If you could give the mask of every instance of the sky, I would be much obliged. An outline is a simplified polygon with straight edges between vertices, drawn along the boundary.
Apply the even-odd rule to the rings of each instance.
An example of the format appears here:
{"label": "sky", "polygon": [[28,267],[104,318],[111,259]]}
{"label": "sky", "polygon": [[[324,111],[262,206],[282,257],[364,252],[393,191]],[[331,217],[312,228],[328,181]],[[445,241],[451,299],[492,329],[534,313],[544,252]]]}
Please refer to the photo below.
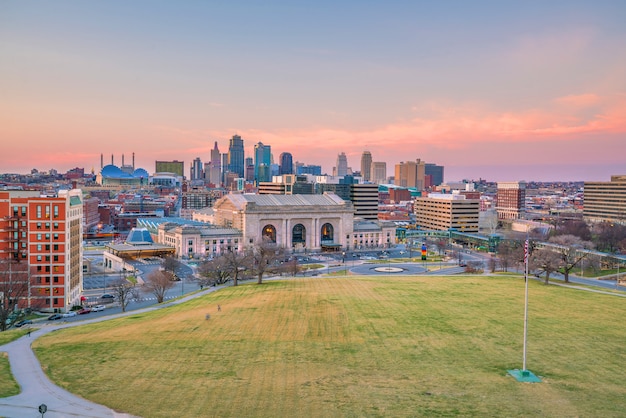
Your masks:
{"label": "sky", "polygon": [[64,171],[76,167],[99,171],[101,153],[106,163],[130,163],[135,152],[135,165],[153,173],[156,160],[181,160],[188,164],[197,157],[207,163],[215,142],[226,153],[229,139],[236,134],[244,138],[247,157],[258,141],[271,146],[276,163],[281,152],[292,152],[294,161],[319,165],[330,175],[338,154],[344,151],[353,170],[360,170],[360,154],[370,150],[374,161],[386,161],[389,176],[398,162],[420,160],[445,166],[445,181],[482,178],[492,181],[609,181],[611,174],[626,174],[626,1],[391,1],[214,1],[110,0],[106,1],[58,0],[53,2],[0,0],[0,172],[27,173],[32,169]]}

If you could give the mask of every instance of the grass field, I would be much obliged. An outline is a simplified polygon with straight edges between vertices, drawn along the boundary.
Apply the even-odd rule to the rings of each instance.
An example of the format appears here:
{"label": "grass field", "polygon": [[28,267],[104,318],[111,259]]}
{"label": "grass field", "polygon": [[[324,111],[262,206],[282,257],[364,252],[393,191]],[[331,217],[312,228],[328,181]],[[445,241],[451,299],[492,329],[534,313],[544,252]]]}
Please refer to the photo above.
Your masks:
{"label": "grass field", "polygon": [[272,417],[287,416],[352,417],[375,416],[566,416],[623,417],[626,410],[626,386],[624,382],[626,299],[530,282],[528,368],[544,379],[542,384],[517,383],[505,370],[522,367],[523,280],[509,277],[353,277],[286,280],[228,288],[181,305],[121,319],[55,332],[39,339],[33,344],[44,369],[55,382],[75,393],[118,410],[145,417],[251,416]]}

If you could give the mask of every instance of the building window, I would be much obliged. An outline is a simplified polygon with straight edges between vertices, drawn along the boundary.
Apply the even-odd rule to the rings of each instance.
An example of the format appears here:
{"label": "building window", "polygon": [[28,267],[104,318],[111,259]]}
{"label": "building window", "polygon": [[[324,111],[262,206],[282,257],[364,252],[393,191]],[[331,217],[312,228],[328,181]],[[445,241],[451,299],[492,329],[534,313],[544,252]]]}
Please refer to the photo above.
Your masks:
{"label": "building window", "polygon": [[45,266],[45,272],[49,273],[50,271],[50,266],[48,265],[49,266]]}
{"label": "building window", "polygon": [[45,278],[45,283],[49,284],[50,282],[50,278],[48,277]]}
{"label": "building window", "polygon": [[54,261],[57,262],[59,261],[59,257],[58,255],[54,255],[53,258]]}
{"label": "building window", "polygon": [[37,244],[37,250],[39,253],[42,249],[42,245],[41,244]]}
{"label": "building window", "polygon": [[37,222],[36,227],[37,229],[41,229],[42,225],[41,222]]}
{"label": "building window", "polygon": [[43,234],[39,233],[37,235],[37,240],[41,240],[42,239],[42,235]]}
{"label": "building window", "polygon": [[48,233],[45,234],[45,239],[48,240],[50,239],[50,234]]}
{"label": "building window", "polygon": [[21,210],[21,214],[22,216],[26,216],[26,206],[22,206]]}
{"label": "building window", "polygon": [[54,222],[53,224],[53,228],[56,229],[60,228],[59,227],[59,223],[58,222]]}
{"label": "building window", "polygon": [[56,252],[59,248],[59,245],[58,244],[54,244],[53,248]]}
{"label": "building window", "polygon": [[40,255],[37,256],[37,261],[40,262],[42,261],[42,256]]}
{"label": "building window", "polygon": [[50,208],[51,207],[47,206],[45,208],[45,215],[46,219],[49,219],[50,217]]}
{"label": "building window", "polygon": [[58,218],[59,214],[58,205],[54,205],[53,210],[53,214],[54,218]]}
{"label": "building window", "polygon": [[45,261],[49,262],[50,260],[50,256],[48,255],[45,256]]}
{"label": "building window", "polygon": [[36,210],[36,216],[37,218],[41,218],[42,217],[42,213],[41,206],[39,205],[37,205]]}
{"label": "building window", "polygon": [[37,271],[40,272],[41,272],[42,268],[42,266],[37,266]]}
{"label": "building window", "polygon": [[55,233],[54,236],[54,240],[58,240],[59,237],[57,233]]}
{"label": "building window", "polygon": [[54,276],[54,283],[59,283],[59,278],[58,276]]}

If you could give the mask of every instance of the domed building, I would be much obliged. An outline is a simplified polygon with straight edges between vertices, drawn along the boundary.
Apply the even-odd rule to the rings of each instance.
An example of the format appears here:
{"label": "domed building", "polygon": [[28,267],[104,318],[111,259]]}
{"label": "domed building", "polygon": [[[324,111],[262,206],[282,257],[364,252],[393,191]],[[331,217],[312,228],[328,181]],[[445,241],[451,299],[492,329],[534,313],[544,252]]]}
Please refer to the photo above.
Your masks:
{"label": "domed building", "polygon": [[124,166],[121,168],[113,164],[110,164],[103,167],[96,177],[96,182],[103,186],[119,186],[140,187],[149,183],[149,174],[145,169],[141,168],[133,169],[133,166]]}

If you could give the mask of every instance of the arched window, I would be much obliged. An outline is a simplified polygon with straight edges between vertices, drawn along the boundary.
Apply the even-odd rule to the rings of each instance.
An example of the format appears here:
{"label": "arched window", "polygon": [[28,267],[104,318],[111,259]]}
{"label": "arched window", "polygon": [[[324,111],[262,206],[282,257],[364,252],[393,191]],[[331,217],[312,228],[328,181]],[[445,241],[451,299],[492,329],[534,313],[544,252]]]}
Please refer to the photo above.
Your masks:
{"label": "arched window", "polygon": [[293,227],[292,232],[292,246],[295,246],[297,244],[305,244],[306,240],[306,228],[301,224],[297,224]]}
{"label": "arched window", "polygon": [[267,225],[263,227],[262,232],[262,238],[268,240],[273,243],[276,243],[276,230],[274,226],[272,225]]}
{"label": "arched window", "polygon": [[321,232],[321,239],[322,243],[327,242],[334,242],[334,231],[333,226],[329,223],[324,223],[326,224],[322,225]]}

